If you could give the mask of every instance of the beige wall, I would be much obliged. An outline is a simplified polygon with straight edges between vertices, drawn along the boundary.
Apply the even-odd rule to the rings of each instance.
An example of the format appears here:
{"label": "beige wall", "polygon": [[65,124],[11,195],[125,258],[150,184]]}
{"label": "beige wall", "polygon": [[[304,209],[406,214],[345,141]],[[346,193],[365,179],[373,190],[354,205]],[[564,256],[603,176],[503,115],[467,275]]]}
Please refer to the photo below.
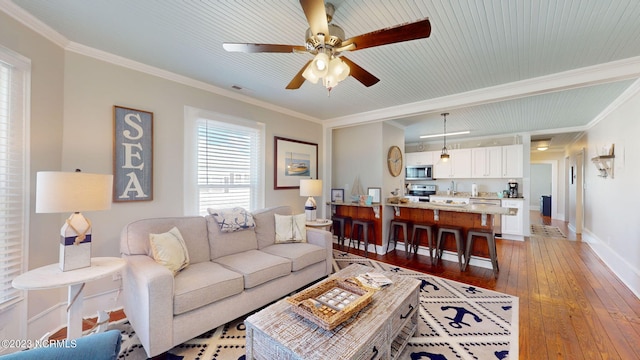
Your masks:
{"label": "beige wall", "polygon": [[[179,216],[183,214],[183,129],[184,107],[191,106],[236,117],[262,122],[266,125],[265,154],[265,206],[288,205],[302,213],[305,199],[299,196],[299,190],[273,190],[273,136],[280,136],[319,144],[319,174],[323,173],[323,150],[321,125],[150,75],[122,67],[72,52],[67,52],[26,28],[0,12],[0,44],[32,60],[31,128],[31,199],[29,251],[29,269],[58,262],[58,231],[67,215],[34,214],[35,172],[45,170],[71,171],[79,167],[85,172],[112,173],[113,122],[112,107],[117,105],[154,112],[154,200],[148,202],[114,203],[111,210],[86,214],[93,222],[93,240],[92,256],[119,256],[119,234],[125,224],[136,219],[160,216]],[[30,292],[27,317],[32,318],[66,301],[66,289]],[[88,283],[85,292],[88,297],[119,288],[120,283],[110,278]]]}
{"label": "beige wall", "polygon": [[[637,138],[640,133],[640,93],[637,93],[587,132],[585,136],[569,150],[569,154],[573,162],[580,149],[585,149],[585,159],[584,222],[583,237],[628,286],[640,297],[640,225],[637,214],[639,196],[640,160],[640,143]],[[598,172],[590,159],[599,154],[597,149],[612,143],[615,144],[614,178],[604,178],[597,176]]]}
{"label": "beige wall", "polygon": [[[60,168],[62,155],[63,106],[64,84],[64,64],[65,54],[63,50],[15,21],[0,11],[0,45],[9,49],[31,60],[30,129],[30,145],[29,149],[30,163],[30,201],[31,205],[29,231],[30,238],[27,259],[29,268],[34,268],[56,262],[58,250],[58,234],[63,220],[56,214],[35,214],[35,173],[40,170],[55,170]],[[40,290],[29,294],[29,316],[36,314],[65,299],[66,295],[59,291]]]}

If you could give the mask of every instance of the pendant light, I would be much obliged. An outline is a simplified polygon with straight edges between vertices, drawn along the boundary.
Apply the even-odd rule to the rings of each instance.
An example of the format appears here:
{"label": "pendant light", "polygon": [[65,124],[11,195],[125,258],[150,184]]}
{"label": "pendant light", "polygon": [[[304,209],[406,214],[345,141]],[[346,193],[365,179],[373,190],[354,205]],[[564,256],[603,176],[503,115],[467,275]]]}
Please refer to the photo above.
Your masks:
{"label": "pendant light", "polygon": [[450,156],[448,153],[446,145],[446,116],[450,114],[448,113],[443,113],[441,114],[444,118],[444,145],[442,149],[442,152],[440,156],[441,161],[446,162],[449,160]]}

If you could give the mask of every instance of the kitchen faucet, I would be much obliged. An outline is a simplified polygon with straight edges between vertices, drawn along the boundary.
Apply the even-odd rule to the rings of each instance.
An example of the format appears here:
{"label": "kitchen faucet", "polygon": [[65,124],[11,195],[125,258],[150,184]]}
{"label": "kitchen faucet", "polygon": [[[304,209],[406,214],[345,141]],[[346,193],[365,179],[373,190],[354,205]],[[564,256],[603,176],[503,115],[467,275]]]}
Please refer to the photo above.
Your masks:
{"label": "kitchen faucet", "polygon": [[451,194],[454,195],[455,195],[456,191],[455,190],[455,184],[453,180],[451,182],[451,187],[450,185],[451,190]]}

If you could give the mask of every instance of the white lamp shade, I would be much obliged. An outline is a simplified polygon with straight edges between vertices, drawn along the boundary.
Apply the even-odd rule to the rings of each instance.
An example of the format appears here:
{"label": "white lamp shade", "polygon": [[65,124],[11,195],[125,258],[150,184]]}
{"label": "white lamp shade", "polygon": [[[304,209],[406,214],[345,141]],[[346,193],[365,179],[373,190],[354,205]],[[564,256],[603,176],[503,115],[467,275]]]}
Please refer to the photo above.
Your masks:
{"label": "white lamp shade", "polygon": [[36,213],[82,212],[104,210],[110,209],[112,197],[113,176],[111,175],[76,172],[38,172],[36,182]]}
{"label": "white lamp shade", "polygon": [[322,195],[322,180],[310,179],[304,179],[300,181],[300,196],[318,196]]}

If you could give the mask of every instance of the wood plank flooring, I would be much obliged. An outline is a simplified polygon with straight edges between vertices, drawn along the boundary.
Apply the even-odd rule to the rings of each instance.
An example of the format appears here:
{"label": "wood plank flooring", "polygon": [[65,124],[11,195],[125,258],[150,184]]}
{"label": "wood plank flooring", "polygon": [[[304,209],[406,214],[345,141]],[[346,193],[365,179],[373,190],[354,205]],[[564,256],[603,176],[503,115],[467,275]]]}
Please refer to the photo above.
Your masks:
{"label": "wood plank flooring", "polygon": [[[587,244],[582,242],[580,236],[570,232],[566,223],[539,216],[539,212],[531,211],[531,223],[558,226],[568,239],[531,237],[522,242],[497,239],[500,272],[496,280],[492,270],[470,266],[465,272],[460,272],[457,263],[444,261],[437,265],[432,264],[428,256],[411,254],[408,259],[403,251],[391,251],[385,255],[368,255],[377,260],[455,280],[518,296],[520,300],[519,335],[520,359],[640,359],[640,301],[611,271],[597,256]],[[364,251],[350,249],[349,252],[364,256]]]}

